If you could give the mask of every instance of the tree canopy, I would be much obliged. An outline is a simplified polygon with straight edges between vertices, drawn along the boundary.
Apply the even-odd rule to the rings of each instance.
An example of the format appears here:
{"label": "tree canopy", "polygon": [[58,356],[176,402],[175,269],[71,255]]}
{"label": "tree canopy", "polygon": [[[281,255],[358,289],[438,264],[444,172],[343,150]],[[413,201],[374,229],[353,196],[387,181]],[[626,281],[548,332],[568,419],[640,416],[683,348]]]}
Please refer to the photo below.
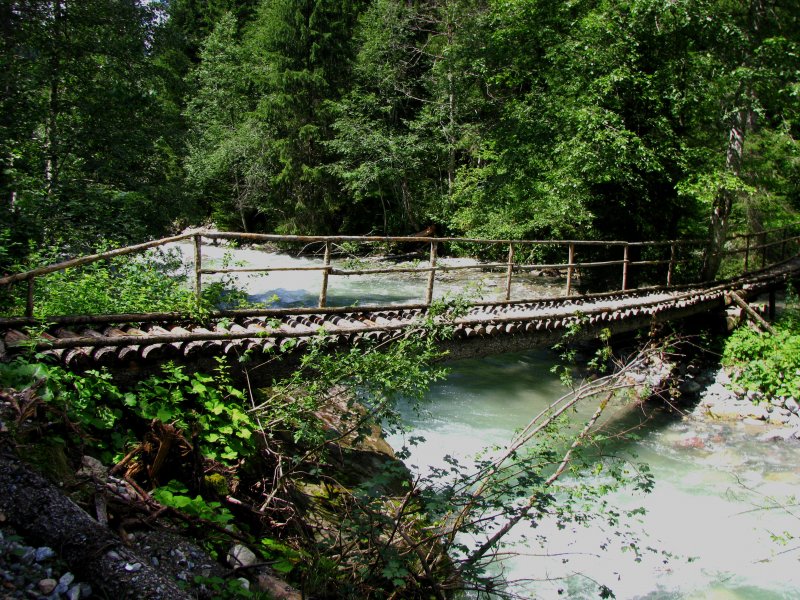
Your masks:
{"label": "tree canopy", "polygon": [[242,0],[137,2],[132,0],[3,0],[0,148],[3,229],[8,240],[43,237],[60,239],[141,238],[175,226],[212,220],[220,227],[293,233],[409,234],[432,225],[449,234],[490,237],[573,237],[656,239],[691,234],[723,239],[732,227],[757,231],[794,215],[800,202],[800,151],[797,140],[800,111],[799,15],[788,0],[656,0],[549,2],[538,0]]}

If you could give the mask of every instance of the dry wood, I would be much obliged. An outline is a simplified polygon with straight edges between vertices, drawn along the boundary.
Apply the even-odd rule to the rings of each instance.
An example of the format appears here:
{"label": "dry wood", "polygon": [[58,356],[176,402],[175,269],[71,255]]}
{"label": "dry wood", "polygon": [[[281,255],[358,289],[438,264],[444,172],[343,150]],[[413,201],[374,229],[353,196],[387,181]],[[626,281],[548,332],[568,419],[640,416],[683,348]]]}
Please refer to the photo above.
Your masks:
{"label": "dry wood", "polygon": [[175,582],[153,568],[150,563],[132,552],[114,535],[66,497],[52,484],[26,466],[7,450],[0,452],[0,510],[11,525],[37,543],[55,548],[73,571],[82,578],[91,581],[93,586],[103,596],[125,599],[149,598],[170,600],[191,598]]}
{"label": "dry wood", "polygon": [[6,285],[63,270],[86,265],[97,261],[138,252],[170,243],[179,241],[193,237],[189,234],[170,237],[132,246],[121,248],[106,252],[86,256],[69,260],[63,262],[0,278],[0,285]]}
{"label": "dry wood", "polygon": [[727,294],[730,299],[743,310],[752,321],[758,326],[769,333],[774,335],[776,332],[774,328],[754,310],[749,305],[743,298],[733,291],[729,291]]}

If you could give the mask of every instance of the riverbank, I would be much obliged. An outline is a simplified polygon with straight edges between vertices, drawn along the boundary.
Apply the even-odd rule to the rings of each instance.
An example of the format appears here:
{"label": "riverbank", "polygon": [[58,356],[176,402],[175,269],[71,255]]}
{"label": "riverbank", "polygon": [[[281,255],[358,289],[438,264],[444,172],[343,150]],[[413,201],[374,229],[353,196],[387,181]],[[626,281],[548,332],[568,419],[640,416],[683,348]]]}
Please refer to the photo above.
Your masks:
{"label": "riverbank", "polygon": [[759,392],[738,393],[733,390],[731,378],[724,368],[708,370],[698,377],[684,380],[681,391],[697,394],[699,400],[691,412],[692,418],[719,421],[738,421],[756,428],[763,428],[762,433],[754,429],[754,434],[762,441],[782,440],[800,443],[800,406],[794,397],[768,397]]}

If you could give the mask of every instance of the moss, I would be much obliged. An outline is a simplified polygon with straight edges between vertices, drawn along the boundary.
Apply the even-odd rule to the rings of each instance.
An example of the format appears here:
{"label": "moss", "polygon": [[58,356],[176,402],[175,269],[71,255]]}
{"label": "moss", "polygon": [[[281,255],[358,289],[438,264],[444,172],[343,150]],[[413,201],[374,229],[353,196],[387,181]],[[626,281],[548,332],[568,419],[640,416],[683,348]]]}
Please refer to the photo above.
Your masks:
{"label": "moss", "polygon": [[30,445],[21,453],[29,464],[51,481],[68,485],[75,482],[74,470],[70,464],[66,452],[66,445],[64,441],[59,439],[43,439],[34,444]]}
{"label": "moss", "polygon": [[228,482],[224,476],[218,473],[212,473],[205,476],[204,481],[207,488],[212,491],[218,496],[224,496],[230,493],[230,489]]}

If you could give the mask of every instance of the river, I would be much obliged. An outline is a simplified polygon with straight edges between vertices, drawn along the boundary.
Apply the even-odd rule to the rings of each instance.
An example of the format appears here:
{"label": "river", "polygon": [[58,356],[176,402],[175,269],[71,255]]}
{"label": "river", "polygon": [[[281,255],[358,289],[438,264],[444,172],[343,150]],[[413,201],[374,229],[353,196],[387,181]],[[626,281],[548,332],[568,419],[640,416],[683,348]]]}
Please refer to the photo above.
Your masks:
{"label": "river", "polygon": [[[793,505],[800,489],[800,450],[793,443],[756,441],[762,426],[707,421],[702,415],[672,413],[653,407],[645,411],[627,411],[627,419],[647,417],[637,439],[618,444],[617,451],[628,451],[650,466],[656,482],[654,492],[639,497],[623,492],[610,499],[623,508],[643,507],[646,511],[635,526],[641,533],[641,547],[654,547],[658,553],[645,552],[637,563],[634,555],[612,545],[605,551],[599,548],[612,533],[596,526],[561,530],[545,522],[534,533],[547,536],[545,548],[516,547],[520,554],[507,565],[507,579],[537,579],[535,584],[519,584],[514,590],[524,596],[544,598],[597,598],[598,582],[608,586],[618,599],[667,600],[678,599],[771,600],[800,598],[800,541],[789,539],[785,546],[777,538],[800,533],[800,510]],[[412,434],[426,440],[412,449],[409,465],[421,472],[443,463],[446,454],[466,459],[490,444],[503,444],[538,411],[565,392],[551,368],[557,358],[548,351],[535,351],[451,362],[449,376],[431,389],[422,415],[403,407]],[[361,278],[337,283],[329,295],[331,302],[388,303],[420,299],[424,291],[424,282],[386,276],[378,286]],[[319,290],[319,273],[272,274],[264,278],[241,280],[255,300],[263,300],[276,293],[282,305],[312,304]],[[232,258],[262,265],[310,264],[308,260],[250,250],[234,250]],[[458,290],[464,283],[454,280],[438,288],[439,294]],[[220,259],[222,248],[207,248],[208,259]],[[594,410],[586,406],[575,414],[579,422]],[[481,288],[490,292],[499,285],[492,279]],[[787,509],[764,509],[777,503],[789,505]],[[397,436],[389,440],[398,447],[404,440]],[[551,287],[541,293],[556,293]]]}

